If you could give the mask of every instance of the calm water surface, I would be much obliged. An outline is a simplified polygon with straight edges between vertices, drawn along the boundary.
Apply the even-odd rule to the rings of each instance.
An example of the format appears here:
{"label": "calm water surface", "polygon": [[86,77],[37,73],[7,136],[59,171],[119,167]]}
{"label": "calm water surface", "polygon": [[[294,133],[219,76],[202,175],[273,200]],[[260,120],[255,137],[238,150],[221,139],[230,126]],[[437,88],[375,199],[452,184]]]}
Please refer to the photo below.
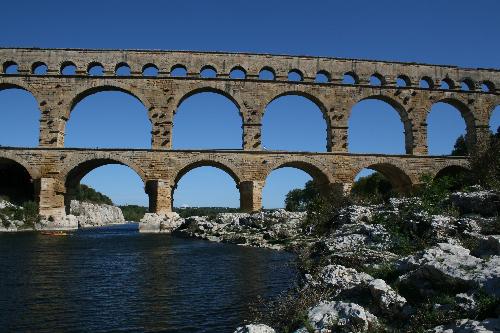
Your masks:
{"label": "calm water surface", "polygon": [[293,263],[293,255],[281,252],[161,235],[144,235],[137,233],[137,225],[123,225],[89,230],[81,230],[67,237],[46,236],[34,233],[16,234],[0,234],[0,332],[164,332],[231,332],[249,316],[248,309],[259,295],[270,297],[287,289],[295,283],[297,273]]}

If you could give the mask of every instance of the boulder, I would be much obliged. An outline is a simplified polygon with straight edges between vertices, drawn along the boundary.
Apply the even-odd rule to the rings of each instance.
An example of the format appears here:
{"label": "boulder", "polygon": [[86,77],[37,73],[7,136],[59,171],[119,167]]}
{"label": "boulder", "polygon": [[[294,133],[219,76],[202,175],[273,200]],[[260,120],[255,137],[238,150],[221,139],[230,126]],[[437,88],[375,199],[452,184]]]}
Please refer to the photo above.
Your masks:
{"label": "boulder", "polygon": [[[374,329],[379,325],[376,317],[368,311],[359,305],[354,303],[349,303],[332,301],[330,302],[322,302],[315,306],[309,309],[307,316],[309,323],[315,332],[365,332]],[[304,327],[295,332],[308,332]]]}
{"label": "boulder", "polygon": [[401,296],[391,287],[382,279],[374,279],[368,283],[368,287],[370,291],[373,298],[377,303],[382,312],[389,315],[393,315],[401,313],[407,302],[405,298]]}
{"label": "boulder", "polygon": [[115,224],[123,224],[125,221],[123,214],[120,208],[115,206],[104,204],[94,204],[94,203],[72,200],[70,204],[70,214],[76,216],[77,221],[80,228],[93,227]]}
{"label": "boulder", "polygon": [[234,332],[235,333],[275,333],[275,330],[268,326],[263,324],[250,324],[248,325],[242,326],[237,328]]}
{"label": "boulder", "polygon": [[139,232],[144,233],[170,233],[178,229],[184,223],[184,219],[174,212],[161,214],[151,213],[146,213],[139,223]]}
{"label": "boulder", "polygon": [[500,214],[500,194],[494,191],[484,190],[478,190],[471,192],[458,192],[450,194],[449,199],[452,204],[458,208],[461,214],[478,214],[484,216],[494,216]]}
{"label": "boulder", "polygon": [[486,319],[482,321],[478,321],[470,319],[465,319],[459,320],[452,324],[446,325],[438,326],[428,331],[430,333],[491,333],[500,332],[500,317],[495,319]]}

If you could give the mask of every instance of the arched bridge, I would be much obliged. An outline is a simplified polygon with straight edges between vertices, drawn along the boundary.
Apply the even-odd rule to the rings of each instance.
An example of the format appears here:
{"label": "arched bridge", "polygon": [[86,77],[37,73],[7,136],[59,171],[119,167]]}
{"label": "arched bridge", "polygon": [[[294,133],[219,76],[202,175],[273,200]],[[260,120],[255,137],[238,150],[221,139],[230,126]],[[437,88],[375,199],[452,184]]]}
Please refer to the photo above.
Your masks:
{"label": "arched bridge", "polygon": [[[40,108],[39,146],[35,148],[0,148],[0,176],[35,184],[34,189],[18,190],[20,196],[33,192],[39,201],[41,214],[55,217],[65,215],[65,207],[79,181],[93,169],[106,164],[124,164],[135,170],[144,182],[150,201],[150,212],[171,212],[172,193],[181,176],[196,167],[208,165],[223,169],[235,180],[241,195],[241,209],[251,211],[261,209],[261,191],[268,174],[275,169],[288,166],[298,168],[310,174],[319,185],[347,190],[357,173],[364,168],[371,168],[384,174],[398,191],[407,191],[418,182],[423,173],[434,175],[452,168],[467,168],[466,157],[427,156],[427,115],[434,103],[443,102],[453,105],[461,112],[466,124],[466,140],[470,151],[481,148],[489,137],[489,120],[495,107],[500,104],[500,71],[495,69],[474,69],[410,63],[298,56],[233,53],[127,50],[37,49],[0,49],[0,62],[3,66],[0,76],[0,90],[15,87],[32,92]],[[65,128],[74,106],[85,97],[98,92],[111,90],[120,91],[134,96],[146,107],[151,125],[151,149],[64,149]],[[172,150],[173,116],[181,102],[197,92],[213,92],[226,96],[238,107],[242,120],[243,133],[241,150]],[[306,152],[264,151],[261,145],[261,123],[265,108],[270,102],[283,95],[300,95],[308,98],[320,108],[327,126],[326,141],[327,152],[318,153]],[[404,125],[406,155],[349,154],[347,150],[348,119],[353,105],[364,99],[379,99],[391,104],[398,112]],[[96,67],[103,71],[98,77],[88,74]],[[207,78],[199,74],[208,69],[214,74]],[[345,75],[353,80],[348,84],[342,83]],[[369,84],[372,77],[377,79],[378,85]],[[125,67],[126,75],[116,75]]]}

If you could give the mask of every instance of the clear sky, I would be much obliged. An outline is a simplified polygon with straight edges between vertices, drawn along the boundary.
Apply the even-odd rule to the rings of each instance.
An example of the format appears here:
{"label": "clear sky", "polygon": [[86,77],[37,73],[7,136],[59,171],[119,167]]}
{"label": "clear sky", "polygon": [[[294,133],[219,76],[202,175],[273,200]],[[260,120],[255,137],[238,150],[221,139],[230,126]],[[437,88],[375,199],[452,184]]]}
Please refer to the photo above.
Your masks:
{"label": "clear sky", "polygon": [[[448,64],[471,67],[500,67],[500,19],[500,2],[495,0],[403,1],[280,1],[274,0],[232,1],[93,1],[33,1],[17,0],[4,6],[0,27],[0,47],[53,47],[233,51],[343,57]],[[120,92],[106,92],[87,97],[76,106],[67,124],[66,147],[121,147],[148,148],[150,144],[150,126],[144,106],[133,98]],[[207,93],[192,96],[180,106],[174,119],[173,148],[241,148],[241,121],[236,108],[229,100],[217,95]],[[311,101],[295,96],[287,96],[268,104],[263,122],[263,145],[268,149],[325,151],[326,141],[325,123],[319,110]],[[354,107],[349,123],[349,152],[404,153],[403,126],[395,110],[380,101],[364,101]],[[0,145],[36,146],[38,139],[38,124],[39,112],[34,98],[21,90],[0,90]],[[180,181],[174,195],[176,205],[238,206],[238,192],[232,179],[221,170],[205,167],[188,172]],[[147,204],[140,178],[125,166],[105,166],[92,171],[82,181],[111,196],[116,203]],[[448,154],[457,136],[465,132],[465,124],[458,111],[449,105],[434,105],[428,119],[430,154]],[[302,186],[311,177],[299,170],[282,169],[273,172],[267,180],[263,195],[265,207],[280,207],[289,189]],[[492,128],[500,127],[500,109],[498,106],[491,121]],[[377,124],[383,124],[383,130],[376,130]]]}

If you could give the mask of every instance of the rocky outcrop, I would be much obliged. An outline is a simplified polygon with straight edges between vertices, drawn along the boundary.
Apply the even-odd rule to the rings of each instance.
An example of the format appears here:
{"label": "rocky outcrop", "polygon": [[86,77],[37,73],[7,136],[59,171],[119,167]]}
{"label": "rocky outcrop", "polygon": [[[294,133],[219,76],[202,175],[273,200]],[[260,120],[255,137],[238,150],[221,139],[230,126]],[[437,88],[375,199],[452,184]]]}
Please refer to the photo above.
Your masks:
{"label": "rocky outcrop", "polygon": [[236,333],[275,333],[276,331],[270,327],[266,325],[260,324],[250,324],[240,327],[239,327],[233,332]]}
{"label": "rocky outcrop", "polygon": [[94,204],[94,203],[72,200],[70,204],[70,214],[75,216],[78,222],[78,226],[81,228],[94,227],[116,224],[121,224],[125,222],[121,209],[115,206],[104,204]]}
{"label": "rocky outcrop", "polygon": [[146,213],[139,223],[139,232],[144,233],[171,233],[180,227],[184,223],[184,219],[179,216],[179,214],[173,212],[171,213],[160,214],[152,213]]}
{"label": "rocky outcrop", "polygon": [[482,321],[478,321],[469,319],[463,319],[449,325],[444,325],[436,327],[429,331],[429,333],[491,333],[500,332],[500,317],[495,319],[486,319]]}
{"label": "rocky outcrop", "polygon": [[494,191],[482,190],[478,188],[474,191],[470,192],[457,192],[450,195],[449,198],[452,204],[458,208],[461,214],[478,214],[484,216],[492,216],[500,214],[500,194]]}
{"label": "rocky outcrop", "polygon": [[[333,301],[331,302],[321,302],[310,309],[307,314],[307,320],[314,331],[319,333],[326,332],[365,332],[369,330],[373,330],[379,325],[376,317],[358,304]],[[304,327],[299,329],[294,333],[307,333],[310,331]]]}

